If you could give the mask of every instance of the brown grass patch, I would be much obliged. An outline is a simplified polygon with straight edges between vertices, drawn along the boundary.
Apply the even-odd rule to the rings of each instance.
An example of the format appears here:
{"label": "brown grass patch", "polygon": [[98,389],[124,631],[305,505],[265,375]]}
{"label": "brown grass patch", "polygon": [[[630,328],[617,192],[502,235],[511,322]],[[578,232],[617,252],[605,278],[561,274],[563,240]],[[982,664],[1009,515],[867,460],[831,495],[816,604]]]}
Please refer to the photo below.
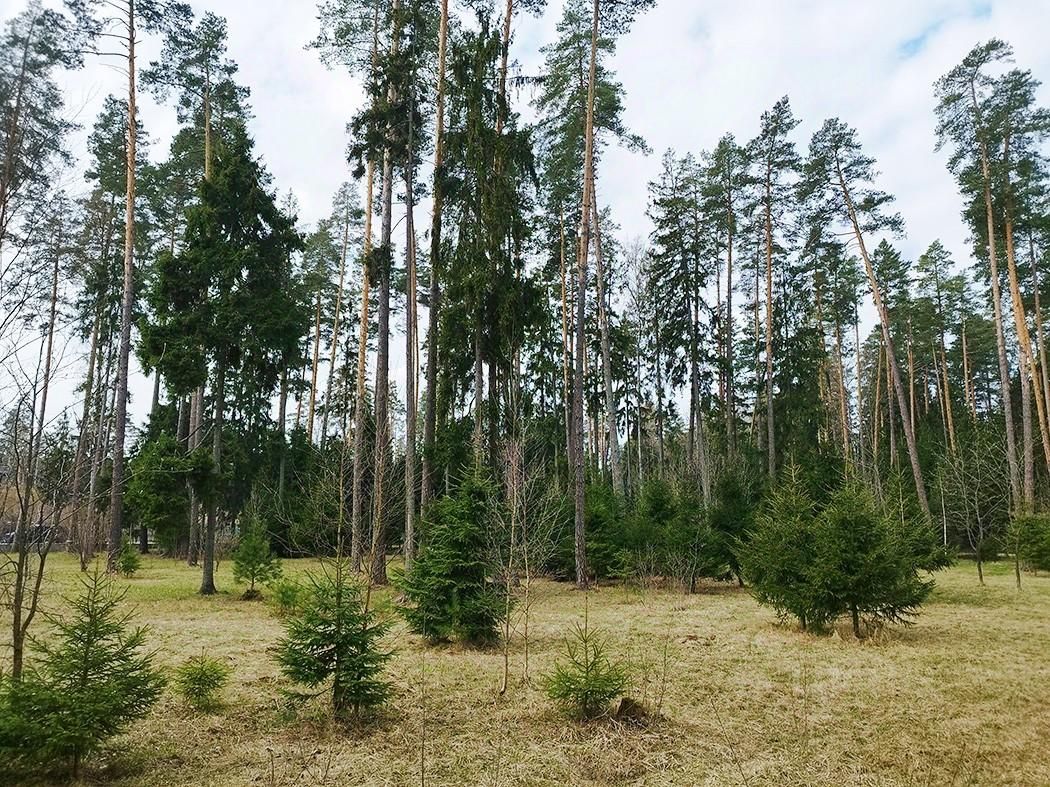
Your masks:
{"label": "brown grass patch", "polygon": [[[939,574],[937,591],[912,629],[888,628],[870,641],[855,642],[844,629],[825,636],[804,635],[756,604],[747,592],[727,586],[705,587],[696,595],[606,587],[589,594],[589,621],[612,635],[613,650],[646,667],[631,696],[663,697],[661,713],[640,723],[602,722],[582,725],[557,715],[537,686],[521,683],[521,636],[512,642],[512,682],[506,696],[499,696],[502,653],[457,647],[428,648],[398,624],[390,635],[396,698],[372,725],[356,730],[332,723],[321,700],[290,714],[282,700],[283,681],[269,651],[282,633],[268,603],[242,601],[225,562],[216,580],[225,593],[207,599],[196,595],[199,573],[173,561],[149,558],[135,579],[122,581],[164,665],[170,668],[201,650],[234,666],[223,710],[202,715],[187,709],[169,692],[151,715],[89,764],[89,782],[122,785],[420,785],[422,766],[429,785],[1025,785],[1050,783],[1050,577],[1026,577],[1024,590],[1014,591],[1010,566],[989,566],[987,587],[980,587],[969,563]],[[539,676],[561,654],[562,638],[583,614],[584,594],[545,581],[536,588],[531,626],[531,673]],[[75,585],[76,565],[70,556],[58,555],[51,566],[49,605]],[[311,561],[285,561],[285,573],[304,571]],[[662,667],[665,647],[668,665],[665,687]]]}

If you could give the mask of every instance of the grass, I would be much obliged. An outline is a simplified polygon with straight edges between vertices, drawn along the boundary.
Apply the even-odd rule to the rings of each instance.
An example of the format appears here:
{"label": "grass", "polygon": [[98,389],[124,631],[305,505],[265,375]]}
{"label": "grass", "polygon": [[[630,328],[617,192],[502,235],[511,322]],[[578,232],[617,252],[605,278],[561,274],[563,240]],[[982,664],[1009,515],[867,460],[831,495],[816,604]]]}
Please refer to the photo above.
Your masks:
{"label": "grass", "polygon": [[[150,642],[168,670],[202,650],[234,667],[223,709],[208,714],[187,710],[169,690],[152,714],[88,764],[86,782],[119,785],[408,785],[487,785],[1050,785],[1050,578],[1026,576],[1023,590],[1015,590],[1011,565],[989,565],[982,588],[971,563],[938,574],[938,588],[914,627],[887,629],[869,641],[855,642],[845,628],[824,636],[804,635],[755,603],[748,593],[726,585],[705,585],[697,595],[605,587],[588,594],[589,623],[612,634],[611,649],[637,664],[649,662],[635,681],[634,697],[663,697],[660,717],[642,725],[573,722],[557,714],[535,683],[523,683],[521,635],[512,640],[510,689],[500,697],[501,652],[427,646],[397,624],[390,635],[396,698],[372,725],[355,730],[332,723],[321,701],[292,714],[283,702],[283,680],[269,651],[282,633],[268,603],[242,601],[228,562],[221,564],[216,583],[226,592],[206,599],[196,595],[200,572],[169,560],[148,557],[134,579],[124,580],[138,620],[151,626]],[[543,581],[536,586],[530,631],[531,673],[535,679],[559,657],[572,624],[582,619],[585,596],[567,586]],[[75,587],[76,563],[62,554],[52,563],[48,604]],[[286,575],[308,570],[311,561],[285,561]]]}

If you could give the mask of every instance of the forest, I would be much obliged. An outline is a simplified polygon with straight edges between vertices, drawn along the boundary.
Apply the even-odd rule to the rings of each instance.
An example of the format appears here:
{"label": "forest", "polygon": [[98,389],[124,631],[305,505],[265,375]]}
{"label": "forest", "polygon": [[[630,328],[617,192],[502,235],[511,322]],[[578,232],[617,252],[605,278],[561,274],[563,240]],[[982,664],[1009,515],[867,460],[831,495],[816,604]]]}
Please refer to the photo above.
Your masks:
{"label": "forest", "polygon": [[[223,5],[162,0],[25,0],[0,24],[0,784],[581,784],[1050,784],[1050,374],[1043,304],[1050,299],[1050,113],[1038,78],[1000,37],[971,42],[929,88],[936,142],[923,167],[948,167],[968,246],[910,235],[873,153],[848,117],[799,118],[786,94],[736,133],[661,152],[631,128],[616,53],[658,0],[317,0],[303,5],[315,33],[296,46],[363,89],[342,107],[346,154],[329,168],[346,173],[321,221],[302,221],[298,197],[270,172],[255,137],[266,124],[232,55]],[[632,237],[613,213],[608,162],[614,149],[646,154],[648,189],[625,200],[651,231]],[[108,76],[100,113],[84,118],[64,87],[71,74],[104,65]],[[517,60],[519,26],[544,15],[557,20],[535,72]],[[172,136],[149,129],[139,108],[147,96],[178,118]]]}

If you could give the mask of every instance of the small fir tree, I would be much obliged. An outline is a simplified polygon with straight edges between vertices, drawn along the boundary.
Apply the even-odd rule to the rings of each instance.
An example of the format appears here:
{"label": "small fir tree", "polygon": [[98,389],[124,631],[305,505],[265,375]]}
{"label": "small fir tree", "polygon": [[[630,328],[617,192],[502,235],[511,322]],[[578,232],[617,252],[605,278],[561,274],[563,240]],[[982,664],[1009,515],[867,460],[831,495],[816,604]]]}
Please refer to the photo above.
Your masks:
{"label": "small fir tree", "polygon": [[816,533],[816,507],[801,480],[798,466],[791,464],[785,468],[780,482],[772,491],[760,510],[746,544],[739,550],[743,574],[750,585],[753,594],[760,603],[771,606],[782,619],[791,616],[796,617],[803,628],[818,627],[825,622],[823,615],[819,614],[810,577],[814,557]]}
{"label": "small fir tree", "polygon": [[229,681],[230,667],[219,660],[209,657],[202,651],[201,655],[192,657],[181,664],[176,670],[175,687],[180,696],[196,710],[207,711],[222,706],[221,693]]}
{"label": "small fir tree", "polygon": [[365,711],[382,705],[392,693],[391,684],[383,678],[384,667],[393,655],[380,647],[380,641],[389,629],[389,623],[368,607],[368,599],[361,586],[351,579],[349,566],[341,559],[323,566],[319,573],[307,575],[304,590],[295,615],[285,620],[285,636],[278,645],[277,657],[283,673],[294,682],[313,688],[331,682],[332,704],[337,717],[351,713],[356,719]]}
{"label": "small fir tree", "polygon": [[73,612],[68,619],[47,616],[55,631],[47,641],[34,641],[35,659],[19,682],[4,678],[0,683],[0,759],[25,764],[51,763],[63,759],[70,764],[74,777],[78,777],[82,759],[98,749],[103,742],[124,730],[131,722],[144,716],[160,696],[165,680],[153,663],[153,654],[143,652],[147,629],[129,626],[130,615],[118,611],[126,591],[115,589],[110,579],[99,570],[83,577],[81,595],[67,600]]}
{"label": "small fir tree", "polygon": [[455,638],[475,644],[489,644],[498,638],[500,624],[506,614],[505,588],[492,581],[493,566],[489,556],[488,536],[495,491],[490,483],[477,476],[464,482],[457,494],[434,502],[427,513],[423,533],[425,540],[411,569],[401,580],[401,588],[409,603],[400,609],[412,630],[433,642],[445,641]]}
{"label": "small fir tree", "polygon": [[233,572],[235,581],[241,584],[247,584],[248,588],[242,596],[247,600],[259,598],[261,594],[257,588],[257,584],[266,584],[277,580],[281,574],[280,561],[272,551],[269,539],[260,523],[252,521],[239,541],[233,555]]}
{"label": "small fir tree", "polygon": [[565,711],[582,719],[594,719],[607,713],[611,702],[622,693],[628,683],[628,670],[623,662],[610,659],[607,653],[607,640],[601,632],[590,629],[586,614],[583,624],[576,624],[572,636],[566,640],[566,658],[556,663],[552,671],[542,677],[542,684],[549,698]]}
{"label": "small fir tree", "polygon": [[870,492],[856,483],[848,483],[833,495],[818,521],[814,560],[809,579],[810,587],[815,590],[815,613],[829,620],[849,614],[855,636],[861,637],[860,620],[909,624],[933,588],[933,580],[919,577],[919,571],[928,567],[929,555],[918,555],[914,541],[902,526],[881,512]]}
{"label": "small fir tree", "polygon": [[137,550],[126,534],[122,539],[120,550],[118,554],[117,566],[122,575],[128,578],[132,578],[141,566],[141,559]]}

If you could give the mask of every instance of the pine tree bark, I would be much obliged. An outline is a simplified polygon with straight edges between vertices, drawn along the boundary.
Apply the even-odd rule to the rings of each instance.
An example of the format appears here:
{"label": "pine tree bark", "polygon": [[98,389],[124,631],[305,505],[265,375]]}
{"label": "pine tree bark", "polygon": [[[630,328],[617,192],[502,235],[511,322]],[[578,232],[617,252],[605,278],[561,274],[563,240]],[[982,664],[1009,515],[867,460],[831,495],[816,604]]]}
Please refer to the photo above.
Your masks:
{"label": "pine tree bark", "polygon": [[315,300],[315,313],[313,347],[311,366],[311,379],[309,393],[307,413],[307,441],[312,445],[315,419],[316,396],[320,350],[321,309],[323,284],[319,284]]}
{"label": "pine tree bark", "polygon": [[618,406],[613,383],[612,373],[606,274],[599,214],[597,207],[596,191],[592,172],[591,197],[591,206],[594,229],[596,274],[600,331],[601,357],[606,408],[606,427],[608,438],[609,466],[614,494],[621,495],[625,493],[621,461],[618,430]]}
{"label": "pine tree bark", "polygon": [[111,477],[110,520],[107,567],[108,572],[116,571],[123,525],[125,444],[127,415],[128,383],[134,294],[134,258],[137,124],[136,97],[136,21],[135,0],[128,0],[127,15],[128,118],[126,162],[125,238],[118,365],[114,419],[114,435]]}
{"label": "pine tree bark", "polygon": [[852,226],[864,264],[870,287],[880,319],[883,337],[886,348],[887,360],[896,394],[918,501],[921,509],[928,519],[932,519],[926,488],[919,459],[916,439],[905,391],[896,359],[892,337],[889,326],[889,314],[867,250],[853,202],[839,163],[836,158],[836,173]]}
{"label": "pine tree bark", "polygon": [[427,384],[424,427],[424,447],[422,460],[420,512],[426,512],[433,490],[433,457],[436,435],[437,381],[437,370],[440,356],[439,350],[440,284],[438,272],[441,264],[441,248],[444,195],[443,175],[444,157],[446,75],[446,59],[449,13],[447,0],[441,0],[438,46],[437,82],[435,102],[435,138],[430,257],[431,268],[428,324],[426,375]]}
{"label": "pine tree bark", "polygon": [[997,356],[1000,375],[1000,390],[1005,423],[1007,450],[1007,457],[1013,504],[1018,505],[1021,501],[1021,483],[1018,461],[1009,367],[1006,354],[1005,321],[1002,312],[1002,301],[994,216],[991,188],[991,175],[987,141],[981,132],[981,113],[976,94],[975,84],[971,80],[970,87],[972,109],[977,118],[979,150],[986,223],[990,280],[994,321],[996,330]]}
{"label": "pine tree bark", "polygon": [[771,167],[767,165],[765,183],[764,218],[765,250],[766,305],[765,312],[765,376],[767,463],[767,470],[770,478],[774,478],[776,473],[776,459],[773,387],[773,240],[772,217],[772,174]]}
{"label": "pine tree bark", "polygon": [[414,223],[414,205],[412,167],[411,162],[406,168],[405,178],[406,198],[406,254],[407,258],[406,311],[406,386],[405,396],[406,412],[405,451],[405,517],[404,550],[405,570],[410,571],[415,555],[416,483],[417,379],[417,363],[416,264],[416,243]]}
{"label": "pine tree bark", "polygon": [[338,283],[333,319],[332,329],[331,350],[329,360],[329,370],[322,410],[320,440],[322,445],[327,435],[332,403],[333,389],[342,325],[342,312],[346,270],[348,258],[350,218],[349,206],[344,219],[344,230],[341,250]]}
{"label": "pine tree bark", "polygon": [[[212,458],[213,464],[212,471],[216,478],[222,478],[222,432],[224,423],[226,360],[221,354],[216,362],[213,405],[214,417],[212,426],[213,434]],[[215,545],[219,505],[222,494],[216,491],[209,502],[206,518],[203,545],[203,560],[202,583],[199,591],[201,595],[211,595],[217,593],[214,579],[215,563]]]}
{"label": "pine tree bark", "polygon": [[[364,547],[363,507],[366,434],[367,386],[367,353],[370,313],[370,262],[373,255],[373,210],[375,163],[370,155],[367,162],[362,285],[358,353],[356,375],[353,445],[351,519],[351,566],[355,573],[361,572]],[[377,4],[373,18],[373,39],[371,57],[374,66],[378,56],[379,13]]]}
{"label": "pine tree bark", "polygon": [[[381,194],[381,220],[380,259],[377,272],[378,296],[378,322],[375,406],[374,481],[370,576],[373,585],[387,584],[386,559],[386,477],[391,461],[391,438],[389,408],[390,297],[392,244],[393,153],[391,149],[392,129],[387,127],[387,145],[384,151]],[[391,61],[396,59],[400,48],[399,0],[392,0],[393,24],[390,52]],[[387,102],[393,104],[397,98],[396,87],[392,82],[388,88]]]}
{"label": "pine tree bark", "polygon": [[584,588],[589,586],[589,574],[587,565],[585,531],[584,402],[584,357],[586,349],[585,321],[591,222],[589,221],[594,165],[594,119],[596,80],[596,65],[599,27],[599,0],[593,0],[586,114],[584,128],[584,160],[579,247],[577,263],[576,344],[573,394],[574,468],[574,551],[577,587]]}

